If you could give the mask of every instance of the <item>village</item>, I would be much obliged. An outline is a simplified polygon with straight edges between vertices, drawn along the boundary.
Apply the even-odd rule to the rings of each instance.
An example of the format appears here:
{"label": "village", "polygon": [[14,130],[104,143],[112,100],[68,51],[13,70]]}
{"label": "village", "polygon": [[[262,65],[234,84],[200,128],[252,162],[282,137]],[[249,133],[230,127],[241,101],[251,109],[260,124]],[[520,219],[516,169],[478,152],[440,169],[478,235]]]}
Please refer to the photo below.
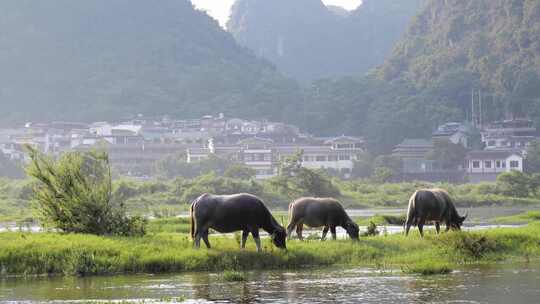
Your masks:
{"label": "village", "polygon": [[[97,122],[91,123],[69,122],[27,123],[23,126],[0,129],[0,151],[10,160],[23,163],[28,161],[24,146],[30,145],[47,154],[56,156],[68,151],[102,150],[108,152],[113,167],[119,174],[140,178],[152,178],[156,162],[172,155],[182,155],[187,163],[195,163],[206,159],[212,155],[244,165],[254,170],[257,179],[265,179],[278,175],[279,162],[301,151],[302,165],[307,168],[331,170],[346,178],[354,177],[355,162],[370,149],[369,142],[360,137],[337,135],[333,137],[319,137],[302,132],[297,126],[278,122],[248,120],[237,118],[229,118],[221,113],[188,120],[177,120],[166,117],[156,118],[147,118],[140,116],[135,119],[115,122]],[[513,119],[488,124],[478,129],[466,123],[448,122],[434,130],[431,138],[410,138],[395,146],[390,156],[401,163],[400,173],[395,176],[396,181],[419,180],[454,183],[492,181],[501,173],[513,170],[523,172],[523,161],[527,146],[533,141],[539,138],[538,131],[528,119]],[[465,152],[459,164],[449,168],[441,165],[430,156],[439,143],[449,143],[462,146]],[[479,130],[479,136],[475,136],[475,130]]]}

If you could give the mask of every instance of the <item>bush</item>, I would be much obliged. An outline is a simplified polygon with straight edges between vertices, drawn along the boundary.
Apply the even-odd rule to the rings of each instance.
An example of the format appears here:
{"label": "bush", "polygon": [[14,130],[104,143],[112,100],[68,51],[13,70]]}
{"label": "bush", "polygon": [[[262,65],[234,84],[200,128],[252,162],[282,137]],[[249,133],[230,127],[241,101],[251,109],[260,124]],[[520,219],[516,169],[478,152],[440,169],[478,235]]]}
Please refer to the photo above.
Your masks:
{"label": "bush", "polygon": [[89,152],[82,153],[76,152],[66,153],[57,160],[51,158],[44,155],[32,148],[28,147],[31,162],[27,168],[27,174],[38,181],[34,190],[35,198],[39,206],[39,211],[43,221],[64,232],[85,233],[100,235],[145,235],[146,220],[139,217],[128,218],[123,203],[112,203],[112,185],[109,161],[107,153]]}

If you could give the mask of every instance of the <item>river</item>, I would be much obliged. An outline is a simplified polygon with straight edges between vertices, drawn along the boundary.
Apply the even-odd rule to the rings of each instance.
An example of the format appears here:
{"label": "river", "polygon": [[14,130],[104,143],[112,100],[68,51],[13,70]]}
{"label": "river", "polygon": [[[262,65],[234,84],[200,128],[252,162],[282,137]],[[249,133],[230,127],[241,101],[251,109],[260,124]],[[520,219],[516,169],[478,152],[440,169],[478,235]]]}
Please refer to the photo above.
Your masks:
{"label": "river", "polygon": [[4,303],[72,303],[110,301],[119,301],[153,303],[169,302],[174,299],[188,303],[398,303],[537,303],[540,296],[540,264],[499,264],[458,270],[448,275],[429,276],[405,275],[398,271],[382,271],[362,268],[350,269],[327,269],[292,271],[275,271],[249,272],[245,282],[226,282],[218,273],[194,273],[170,275],[145,275],[75,278],[62,278],[4,279],[0,281],[0,301]]}

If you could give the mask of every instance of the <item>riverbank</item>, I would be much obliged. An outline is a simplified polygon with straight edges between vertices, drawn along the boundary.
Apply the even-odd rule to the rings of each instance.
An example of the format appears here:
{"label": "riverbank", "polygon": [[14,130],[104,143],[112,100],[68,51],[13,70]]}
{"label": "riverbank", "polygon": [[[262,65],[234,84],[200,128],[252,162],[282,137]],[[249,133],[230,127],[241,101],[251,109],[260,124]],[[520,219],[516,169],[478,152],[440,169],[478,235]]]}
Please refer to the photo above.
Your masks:
{"label": "riverbank", "polygon": [[138,238],[102,237],[87,235],[67,235],[52,233],[0,233],[0,276],[21,275],[99,275],[145,273],[159,273],[193,271],[251,270],[268,269],[292,269],[338,265],[343,266],[365,266],[386,269],[400,269],[406,272],[429,274],[446,272],[465,264],[486,263],[507,260],[525,261],[540,258],[540,223],[534,222],[525,227],[509,229],[494,229],[478,232],[453,232],[439,235],[429,234],[423,239],[415,233],[407,238],[402,235],[391,235],[362,238],[358,243],[347,240],[321,242],[316,240],[302,242],[295,240],[288,242],[288,250],[284,251],[274,248],[268,239],[263,240],[264,253],[257,253],[250,237],[247,250],[239,251],[239,234],[235,238],[212,235],[210,239],[214,248],[194,250],[188,234],[170,233],[155,233]]}

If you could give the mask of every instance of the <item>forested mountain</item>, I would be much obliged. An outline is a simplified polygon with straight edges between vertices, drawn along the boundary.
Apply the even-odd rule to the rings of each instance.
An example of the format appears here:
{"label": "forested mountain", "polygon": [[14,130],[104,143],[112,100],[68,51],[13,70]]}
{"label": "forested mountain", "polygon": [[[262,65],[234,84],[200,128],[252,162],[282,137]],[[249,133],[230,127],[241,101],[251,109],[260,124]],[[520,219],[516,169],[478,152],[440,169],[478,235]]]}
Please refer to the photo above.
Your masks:
{"label": "forested mountain", "polygon": [[193,117],[205,113],[225,112],[247,117],[262,116],[279,120],[287,120],[287,113],[294,113],[293,107],[301,99],[300,90],[294,82],[285,78],[269,63],[255,57],[252,52],[239,46],[231,35],[222,30],[217,23],[203,12],[195,11],[188,0],[93,0],[89,1],[55,0],[42,1],[26,0],[1,0],[0,5],[0,90],[1,122],[32,120],[65,119],[76,120],[120,118],[139,113],[150,114],[169,114],[180,117]]}
{"label": "forested mountain", "polygon": [[[453,82],[468,79],[470,86],[484,90],[496,113],[486,113],[491,116],[540,116],[537,109],[540,96],[540,0],[484,0],[466,1],[454,0],[438,1],[432,0],[411,25],[407,33],[398,44],[391,57],[380,70],[380,74],[384,80],[403,79],[415,84],[418,89],[429,88],[437,83],[451,86]],[[456,101],[464,110],[468,107],[471,89],[462,91],[462,101]]]}
{"label": "forested mountain", "polygon": [[363,74],[383,63],[399,38],[404,32],[413,16],[419,12],[423,0],[365,0],[359,8],[351,12],[334,7],[327,8],[320,0],[237,0],[233,6],[231,17],[227,27],[241,45],[249,47],[258,55],[275,63],[280,70],[297,79],[305,81],[321,78]]}
{"label": "forested mountain", "polygon": [[397,45],[390,59],[370,77],[320,81],[315,84],[311,94],[306,100],[313,105],[308,122],[313,129],[317,125],[329,130],[345,130],[352,133],[356,130],[369,138],[372,145],[377,151],[387,152],[405,137],[427,137],[438,124],[450,121],[464,121],[470,118],[472,90],[482,93],[484,104],[482,115],[484,121],[496,120],[514,117],[530,117],[540,126],[540,0],[478,0],[472,1],[450,0],[429,0],[418,16],[414,18],[407,32]]}

